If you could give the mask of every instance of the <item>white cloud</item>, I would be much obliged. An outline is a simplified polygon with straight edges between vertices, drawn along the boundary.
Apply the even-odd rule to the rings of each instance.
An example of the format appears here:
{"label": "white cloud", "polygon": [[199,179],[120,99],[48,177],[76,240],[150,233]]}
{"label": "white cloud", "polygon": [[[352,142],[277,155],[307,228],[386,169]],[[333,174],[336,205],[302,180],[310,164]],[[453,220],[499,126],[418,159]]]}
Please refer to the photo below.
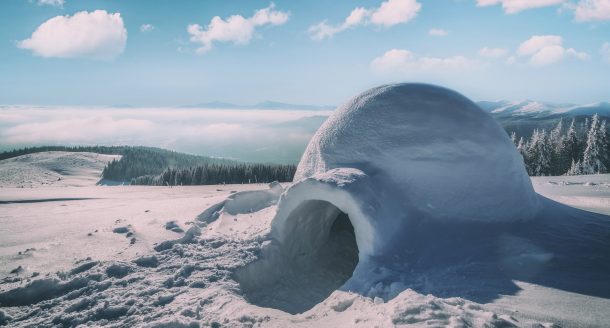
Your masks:
{"label": "white cloud", "polygon": [[600,52],[605,61],[607,61],[609,64],[610,62],[610,42],[605,42],[602,46]]}
{"label": "white cloud", "polygon": [[574,10],[575,20],[580,22],[589,21],[599,21],[610,20],[610,0],[581,0],[576,4],[571,4],[567,6],[570,9]]}
{"label": "white cloud", "polygon": [[18,48],[31,50],[34,54],[44,57],[57,57],[62,58],[85,57],[97,59],[110,59],[116,57],[124,51],[127,38],[127,32],[124,26],[120,13],[109,14],[104,10],[98,10],[91,12],[79,12],[71,16],[56,16],[41,24],[28,39],[18,42]]}
{"label": "white cloud", "polygon": [[289,13],[281,11],[275,10],[275,6],[272,2],[269,7],[262,9],[256,11],[253,16],[246,18],[240,15],[233,15],[225,19],[218,16],[213,17],[209,24],[205,29],[198,24],[192,24],[188,25],[187,30],[190,35],[190,41],[202,45],[197,49],[197,53],[202,54],[207,52],[212,49],[214,42],[231,42],[238,45],[243,45],[249,43],[252,38],[257,27],[265,25],[281,25],[287,22],[289,17]]}
{"label": "white cloud", "polygon": [[448,35],[448,33],[446,30],[433,28],[428,31],[428,35],[433,36],[442,37]]}
{"label": "white cloud", "polygon": [[540,36],[536,35],[527,40],[520,45],[518,50],[518,54],[522,56],[527,55],[532,55],[544,48],[554,46],[558,46],[562,45],[563,41],[560,36],[552,35],[542,35]]}
{"label": "white cloud", "polygon": [[529,63],[535,67],[541,67],[553,64],[562,61],[567,56],[579,59],[580,60],[587,60],[590,56],[584,52],[579,52],[572,48],[567,49],[563,47],[563,40],[560,36],[554,35],[543,35],[539,36],[533,36],[520,45],[517,51],[518,56],[529,57]]}
{"label": "white cloud", "polygon": [[308,32],[313,40],[321,40],[325,38],[330,38],[335,34],[341,32],[357,25],[364,24],[366,20],[370,13],[367,9],[360,7],[354,9],[341,25],[334,26],[330,25],[325,21],[321,22],[310,27],[308,30]]}
{"label": "white cloud", "polygon": [[575,20],[579,22],[594,21],[601,21],[610,20],[610,0],[579,0],[575,0],[492,0],[477,0],[477,7],[501,5],[507,14],[513,14],[524,10],[558,5],[563,4],[563,8],[574,12]]}
{"label": "white cloud", "polygon": [[38,0],[37,3],[39,5],[47,5],[54,6],[62,8],[65,3],[65,0]]}
{"label": "white cloud", "polygon": [[535,53],[531,56],[530,61],[531,65],[535,67],[540,67],[545,66],[556,63],[560,61],[564,58],[565,52],[564,48],[560,46],[556,45],[551,45],[553,46],[548,46],[541,49]]}
{"label": "white cloud", "polygon": [[393,49],[386,52],[381,56],[374,59],[371,63],[371,68],[374,72],[383,74],[392,73],[405,73],[425,71],[435,71],[460,70],[474,67],[479,65],[478,62],[467,58],[463,56],[458,56],[439,58],[441,57],[420,57],[410,51],[402,49]]}
{"label": "white cloud", "polygon": [[586,60],[590,59],[590,55],[584,52],[579,52],[577,51],[573,48],[569,48],[566,50],[566,54],[569,56],[576,58],[580,60]]}
{"label": "white cloud", "polygon": [[150,32],[154,30],[156,28],[151,24],[142,24],[140,27],[140,31],[143,32]]}
{"label": "white cloud", "polygon": [[335,34],[356,26],[369,24],[388,27],[394,25],[408,22],[415,18],[421,8],[421,4],[414,0],[388,0],[380,4],[378,8],[367,9],[362,7],[358,7],[352,10],[347,18],[341,24],[335,25],[329,25],[326,20],[313,25],[307,30],[313,40],[320,40],[331,37]]}
{"label": "white cloud", "polygon": [[564,0],[477,0],[477,6],[491,6],[500,4],[503,8],[506,13],[511,14],[517,13],[524,10],[557,5],[566,1]]}
{"label": "white cloud", "polygon": [[414,0],[387,0],[381,4],[381,6],[373,11],[370,19],[373,24],[386,26],[390,26],[408,22],[415,18],[421,8],[421,4]]}
{"label": "white cloud", "polygon": [[508,50],[503,48],[491,48],[485,47],[479,50],[479,55],[484,57],[495,58],[499,58],[504,57],[508,54]]}

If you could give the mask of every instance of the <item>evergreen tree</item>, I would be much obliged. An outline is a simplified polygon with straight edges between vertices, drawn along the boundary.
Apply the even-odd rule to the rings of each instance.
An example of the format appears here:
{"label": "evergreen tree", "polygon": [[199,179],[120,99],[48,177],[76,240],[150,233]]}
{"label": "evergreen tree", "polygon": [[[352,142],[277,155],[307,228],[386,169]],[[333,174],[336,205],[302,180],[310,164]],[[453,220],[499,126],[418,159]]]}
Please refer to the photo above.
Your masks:
{"label": "evergreen tree", "polygon": [[610,167],[610,154],[609,150],[610,146],[610,134],[608,133],[606,121],[604,120],[603,120],[600,126],[600,134],[602,142],[601,143],[601,155],[602,153],[601,159],[603,163],[606,168],[606,173]]}
{"label": "evergreen tree", "polygon": [[552,157],[553,151],[549,139],[545,130],[539,131],[535,130],[531,140],[527,151],[527,155],[529,158],[530,175],[539,176],[547,175],[551,174]]}
{"label": "evergreen tree", "polygon": [[572,168],[576,162],[580,162],[581,153],[580,148],[580,143],[578,139],[578,135],[576,129],[576,124],[574,118],[571,123],[565,136],[561,138],[561,142],[559,148],[557,152],[558,155],[556,159],[557,163],[558,171],[554,174],[559,175],[564,174]]}
{"label": "evergreen tree", "polygon": [[607,147],[605,138],[607,133],[601,129],[605,129],[605,125],[600,122],[599,116],[596,113],[593,117],[587,137],[586,147],[583,155],[582,166],[582,170],[583,174],[607,173],[607,169],[604,163],[607,162],[607,158],[606,151]]}
{"label": "evergreen tree", "polygon": [[517,149],[519,153],[523,159],[526,170],[529,174],[530,170],[529,163],[529,158],[527,155],[527,149],[528,145],[526,141],[521,136],[517,144]]}
{"label": "evergreen tree", "polygon": [[550,174],[555,175],[562,175],[565,171],[560,159],[561,157],[562,140],[563,126],[563,118],[561,118],[555,128],[551,130],[548,141],[550,145],[551,149],[551,170]]}
{"label": "evergreen tree", "polygon": [[572,160],[571,165],[569,169],[566,173],[566,175],[571,176],[577,175],[581,175],[582,173],[582,166],[580,161],[574,162],[576,161]]}
{"label": "evergreen tree", "polygon": [[561,143],[563,128],[563,119],[562,117],[556,126],[553,130],[552,129],[549,136],[550,140],[550,141],[555,148],[559,148],[559,147]]}

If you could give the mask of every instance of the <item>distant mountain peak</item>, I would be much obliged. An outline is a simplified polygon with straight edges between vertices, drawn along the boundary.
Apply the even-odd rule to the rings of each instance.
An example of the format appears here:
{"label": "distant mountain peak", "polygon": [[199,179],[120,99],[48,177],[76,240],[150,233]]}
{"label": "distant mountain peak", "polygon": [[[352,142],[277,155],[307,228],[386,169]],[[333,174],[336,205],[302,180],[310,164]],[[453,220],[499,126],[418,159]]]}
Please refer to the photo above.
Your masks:
{"label": "distant mountain peak", "polygon": [[555,103],[532,100],[528,100],[506,101],[508,100],[494,101],[481,101],[477,103],[481,108],[495,116],[528,116],[539,117],[553,115],[573,116],[584,115],[591,115],[598,114],[604,116],[610,116],[610,102],[602,102],[580,105],[561,103]]}

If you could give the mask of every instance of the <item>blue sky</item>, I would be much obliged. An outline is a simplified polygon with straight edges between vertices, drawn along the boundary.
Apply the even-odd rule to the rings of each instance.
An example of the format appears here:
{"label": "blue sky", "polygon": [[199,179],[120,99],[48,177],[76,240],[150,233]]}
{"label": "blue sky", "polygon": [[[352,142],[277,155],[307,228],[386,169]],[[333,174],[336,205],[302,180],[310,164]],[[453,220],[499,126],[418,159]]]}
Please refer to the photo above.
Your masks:
{"label": "blue sky", "polygon": [[[610,0],[534,0],[527,2],[511,0],[427,0],[252,1],[151,1],[3,0],[0,5],[0,104],[173,106],[212,101],[223,101],[246,104],[267,100],[308,104],[338,104],[368,87],[390,82],[415,81],[439,84],[455,89],[476,100],[525,99],[580,103],[610,101]],[[231,15],[240,15],[229,24]]]}

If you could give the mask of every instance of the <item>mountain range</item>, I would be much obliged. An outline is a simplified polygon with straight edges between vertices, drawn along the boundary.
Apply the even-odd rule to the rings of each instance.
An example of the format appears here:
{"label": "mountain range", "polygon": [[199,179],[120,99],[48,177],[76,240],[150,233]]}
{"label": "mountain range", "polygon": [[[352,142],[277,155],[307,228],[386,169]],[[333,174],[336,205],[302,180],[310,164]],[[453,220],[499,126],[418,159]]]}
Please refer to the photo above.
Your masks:
{"label": "mountain range", "polygon": [[515,132],[518,136],[529,137],[535,129],[542,129],[549,130],[556,126],[562,118],[567,126],[573,118],[579,125],[587,118],[597,114],[603,119],[610,121],[610,103],[606,102],[601,102],[583,105],[554,103],[529,100],[517,101],[481,101],[477,103],[481,108],[488,112],[509,132]]}
{"label": "mountain range", "polygon": [[482,101],[476,102],[480,107],[497,117],[504,116],[517,116],[540,117],[544,117],[552,115],[569,116],[577,116],[584,115],[589,116],[597,113],[601,116],[610,116],[610,103],[606,102],[600,102],[583,105],[543,102],[530,100],[516,101],[509,101],[503,100],[501,101]]}

